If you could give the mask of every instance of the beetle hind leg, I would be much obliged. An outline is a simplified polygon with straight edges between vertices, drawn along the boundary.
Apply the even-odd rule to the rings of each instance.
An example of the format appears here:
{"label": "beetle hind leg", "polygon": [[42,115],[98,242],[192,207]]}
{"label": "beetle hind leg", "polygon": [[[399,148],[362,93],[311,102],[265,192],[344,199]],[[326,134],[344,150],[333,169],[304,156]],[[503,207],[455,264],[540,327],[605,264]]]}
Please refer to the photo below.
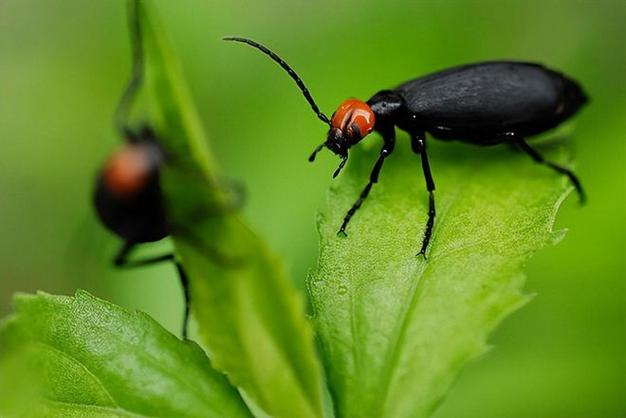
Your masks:
{"label": "beetle hind leg", "polygon": [[534,149],[522,138],[516,140],[516,144],[536,162],[540,163],[549,167],[559,173],[567,176],[577,192],[581,204],[586,202],[586,195],[580,181],[573,171],[567,168],[547,160],[538,152]]}
{"label": "beetle hind leg", "polygon": [[119,250],[114,259],[114,265],[119,268],[132,268],[141,267],[171,261],[175,266],[179,275],[183,292],[184,300],[184,312],[182,330],[182,336],[185,341],[188,337],[187,331],[190,312],[190,295],[188,278],[185,271],[180,263],[176,259],[173,253],[169,253],[157,256],[134,260],[129,259],[130,254],[137,244],[131,241],[126,241]]}

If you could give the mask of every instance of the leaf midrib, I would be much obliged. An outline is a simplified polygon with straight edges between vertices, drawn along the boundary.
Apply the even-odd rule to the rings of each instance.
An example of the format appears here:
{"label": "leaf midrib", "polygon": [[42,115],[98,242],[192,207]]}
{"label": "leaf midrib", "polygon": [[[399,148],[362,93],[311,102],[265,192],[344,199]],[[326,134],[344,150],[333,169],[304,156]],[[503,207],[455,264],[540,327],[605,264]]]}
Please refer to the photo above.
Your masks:
{"label": "leaf midrib", "polygon": [[95,410],[112,413],[114,414],[137,418],[167,418],[155,415],[147,415],[135,413],[122,408],[118,406],[116,408],[104,406],[84,404],[62,401],[46,400],[45,403],[51,405],[60,405],[67,406],[73,409],[78,411],[91,410]]}
{"label": "leaf midrib", "polygon": [[[395,342],[389,356],[389,360],[385,369],[383,384],[381,390],[381,399],[378,403],[380,407],[375,416],[382,417],[387,405],[389,398],[391,384],[396,366],[399,360],[409,324],[412,312],[416,309],[418,300],[425,281],[425,273],[429,270],[432,265],[433,261],[440,257],[434,257],[428,261],[423,269],[411,278],[416,283],[413,287],[410,302],[403,314],[402,323],[396,334]],[[443,211],[440,210],[437,218],[440,226],[447,214],[454,207],[464,200],[461,191],[466,184],[470,183],[472,178],[477,174],[473,171],[471,175],[465,176],[462,184],[457,181],[455,191],[448,200],[448,203]],[[437,231],[435,230],[432,238],[431,245],[434,243]]]}
{"label": "leaf midrib", "polygon": [[[121,345],[127,348],[131,348],[137,355],[162,372],[175,380],[195,394],[200,403],[205,404],[205,394],[198,392],[197,388],[184,380],[177,374],[160,365],[158,361],[141,350],[129,343],[121,339],[115,339]],[[39,344],[47,346],[69,358],[89,372],[94,377],[116,405],[120,407],[119,403],[117,401],[111,394],[104,384],[102,380],[79,359],[71,354],[56,347],[46,341],[36,340]],[[93,324],[94,328],[104,332],[110,336],[116,337],[118,336],[106,328]]]}

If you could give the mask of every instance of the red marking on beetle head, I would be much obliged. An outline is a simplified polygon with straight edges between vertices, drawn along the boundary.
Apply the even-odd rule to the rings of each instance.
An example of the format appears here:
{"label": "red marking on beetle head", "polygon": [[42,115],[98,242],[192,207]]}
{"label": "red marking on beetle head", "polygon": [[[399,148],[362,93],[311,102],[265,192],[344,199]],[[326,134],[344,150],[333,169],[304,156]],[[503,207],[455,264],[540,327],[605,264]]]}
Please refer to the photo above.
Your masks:
{"label": "red marking on beetle head", "polygon": [[358,140],[366,136],[374,129],[375,121],[375,117],[374,113],[367,103],[357,99],[348,99],[341,103],[331,119],[331,123],[332,127],[340,130],[350,138]]}
{"label": "red marking on beetle head", "polygon": [[154,170],[154,162],[148,150],[141,146],[135,145],[127,145],[115,153],[106,163],[103,170],[103,178],[106,188],[112,195],[122,198],[128,198],[137,194],[147,183]]}

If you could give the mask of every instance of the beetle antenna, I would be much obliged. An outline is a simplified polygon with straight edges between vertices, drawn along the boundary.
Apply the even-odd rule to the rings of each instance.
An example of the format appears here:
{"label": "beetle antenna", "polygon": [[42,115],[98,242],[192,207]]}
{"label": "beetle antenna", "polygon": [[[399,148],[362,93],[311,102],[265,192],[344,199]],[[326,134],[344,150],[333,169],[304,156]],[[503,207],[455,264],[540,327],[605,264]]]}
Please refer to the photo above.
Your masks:
{"label": "beetle antenna", "polygon": [[230,41],[234,41],[247,44],[259,50],[267,55],[282,67],[296,83],[311,107],[316,114],[318,118],[326,124],[330,126],[330,122],[327,116],[323,113],[320,110],[304,83],[297,74],[283,59],[266,47],[250,39],[239,37],[225,37],[221,40]]}
{"label": "beetle antenna", "polygon": [[348,157],[347,153],[346,155],[341,156],[341,161],[338,167],[333,174],[333,178],[337,177],[345,165],[347,161]]}
{"label": "beetle antenna", "polygon": [[319,145],[318,145],[309,157],[309,159],[308,157],[309,162],[313,162],[315,160],[316,156],[316,154],[322,150],[325,145],[325,142],[323,142]]}
{"label": "beetle antenna", "polygon": [[144,65],[143,43],[141,27],[139,15],[139,0],[129,0],[127,4],[128,12],[128,20],[131,42],[132,64],[132,74],[127,86],[119,100],[115,114],[115,126],[122,136],[127,136],[130,132],[128,126],[128,119],[130,112],[131,105],[132,105],[138,89],[142,82]]}

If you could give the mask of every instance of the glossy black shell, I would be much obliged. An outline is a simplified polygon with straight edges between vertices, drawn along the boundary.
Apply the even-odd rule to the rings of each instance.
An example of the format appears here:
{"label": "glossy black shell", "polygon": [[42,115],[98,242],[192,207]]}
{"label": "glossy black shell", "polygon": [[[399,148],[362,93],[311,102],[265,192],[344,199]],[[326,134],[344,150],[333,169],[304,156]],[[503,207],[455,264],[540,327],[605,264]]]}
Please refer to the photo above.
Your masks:
{"label": "glossy black shell", "polygon": [[577,112],[587,99],[579,84],[557,72],[538,64],[521,62],[495,61],[462,66],[441,71],[406,82],[392,91],[403,98],[405,113],[397,125],[406,130],[422,129],[441,139],[456,139],[476,143],[488,144],[506,141],[503,135],[512,132],[525,137],[553,128]]}

